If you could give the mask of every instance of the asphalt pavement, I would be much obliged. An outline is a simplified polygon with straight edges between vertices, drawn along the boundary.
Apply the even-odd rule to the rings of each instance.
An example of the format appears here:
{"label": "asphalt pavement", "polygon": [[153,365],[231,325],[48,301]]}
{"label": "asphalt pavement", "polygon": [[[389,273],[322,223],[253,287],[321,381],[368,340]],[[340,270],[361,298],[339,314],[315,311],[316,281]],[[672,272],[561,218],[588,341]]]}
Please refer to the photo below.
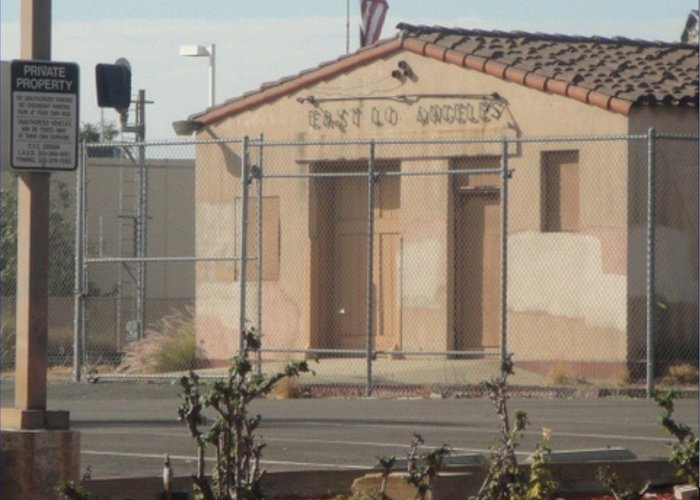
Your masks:
{"label": "asphalt pavement", "polygon": [[[499,422],[489,399],[300,399],[255,401],[250,410],[263,416],[259,433],[267,445],[263,453],[263,464],[267,470],[301,470],[306,469],[365,468],[374,464],[378,456],[406,456],[414,432],[420,433],[426,441],[426,449],[446,443],[460,453],[477,452],[486,453],[498,435]],[[161,471],[163,455],[169,453],[177,475],[194,473],[196,447],[184,424],[177,421],[179,386],[169,383],[121,382],[102,381],[96,384],[49,383],[48,409],[70,410],[71,428],[81,432],[81,468],[86,471],[89,466],[93,478],[101,477],[158,475]],[[518,452],[524,457],[530,453],[541,436],[543,426],[551,429],[553,450],[569,450],[614,447],[628,448],[639,457],[667,457],[670,440],[658,423],[659,410],[654,402],[640,399],[540,399],[511,399],[508,408],[526,410],[530,423]],[[689,424],[697,433],[698,415],[698,399],[677,400],[676,420]],[[13,380],[5,378],[0,383],[0,401],[3,406],[13,406]]]}

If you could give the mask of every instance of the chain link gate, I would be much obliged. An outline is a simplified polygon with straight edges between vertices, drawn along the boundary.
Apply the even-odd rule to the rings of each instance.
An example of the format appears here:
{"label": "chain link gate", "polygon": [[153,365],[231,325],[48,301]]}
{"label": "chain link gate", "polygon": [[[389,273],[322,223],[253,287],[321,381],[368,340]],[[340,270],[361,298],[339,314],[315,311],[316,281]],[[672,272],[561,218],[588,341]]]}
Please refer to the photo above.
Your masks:
{"label": "chain link gate", "polygon": [[[692,201],[689,177],[697,176],[697,138],[651,134],[639,136],[328,142],[268,141],[263,138],[192,143],[147,144],[148,199],[147,241],[158,241],[157,231],[185,217],[158,215],[151,200],[159,196],[152,177],[162,175],[161,186],[174,186],[174,168],[196,153],[198,168],[191,162],[192,199],[185,204],[196,216],[190,233],[180,234],[193,240],[191,254],[154,254],[150,247],[143,256],[104,256],[103,242],[94,247],[94,219],[87,225],[89,209],[78,209],[81,238],[76,279],[82,288],[76,297],[76,357],[75,372],[99,363],[100,376],[119,378],[170,377],[193,366],[214,377],[238,347],[238,334],[248,323],[261,331],[264,340],[258,363],[260,371],[275,370],[285,361],[298,357],[321,357],[314,384],[381,394],[386,387],[410,392],[459,390],[497,373],[500,358],[512,352],[521,376],[515,383],[546,388],[551,373],[593,380],[645,382],[648,394],[669,366],[697,365],[697,340],[690,311],[698,304],[690,283],[679,285],[669,275],[692,281],[692,225],[682,223],[672,193],[675,189]],[[112,313],[113,341],[105,343],[103,333],[93,333],[88,323],[96,324],[101,301],[116,307],[120,294],[88,294],[92,277],[104,266],[123,267],[143,264],[145,276],[155,275],[172,284],[179,265],[189,266],[191,295],[176,298],[144,283],[145,316],[140,337],[168,338],[149,325],[168,330],[167,305],[191,309],[190,325],[196,354],[190,364],[156,375],[130,370],[108,372],[123,361],[122,345],[132,345],[125,320]],[[683,246],[659,244],[658,231]],[[111,160],[128,170],[129,158]],[[90,185],[89,172],[78,185]]]}

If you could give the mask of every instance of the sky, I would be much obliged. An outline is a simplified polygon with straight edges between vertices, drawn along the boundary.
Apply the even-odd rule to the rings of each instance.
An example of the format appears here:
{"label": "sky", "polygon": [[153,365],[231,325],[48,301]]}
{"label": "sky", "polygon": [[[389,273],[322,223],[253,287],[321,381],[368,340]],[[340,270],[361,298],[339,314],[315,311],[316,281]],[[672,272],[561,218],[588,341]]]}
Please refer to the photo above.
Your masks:
{"label": "sky", "polygon": [[[338,57],[346,52],[346,1],[350,7],[350,51],[357,50],[359,41],[359,0],[53,0],[52,60],[78,63],[80,67],[80,122],[119,122],[115,110],[97,108],[94,76],[96,63],[111,63],[124,56],[132,67],[132,93],[145,88],[148,105],[146,115],[147,141],[175,139],[171,123],[206,109],[208,100],[208,63],[206,58],[191,58],[178,55],[182,44],[216,45],[216,103],[258,88],[263,82],[273,81]],[[689,11],[698,8],[698,0],[435,0],[388,0],[389,10],[382,34],[383,38],[395,35],[398,22],[505,31],[515,30],[576,35],[621,36],[648,40],[679,41]],[[1,0],[0,5],[0,59],[19,59],[19,20],[20,0]]]}

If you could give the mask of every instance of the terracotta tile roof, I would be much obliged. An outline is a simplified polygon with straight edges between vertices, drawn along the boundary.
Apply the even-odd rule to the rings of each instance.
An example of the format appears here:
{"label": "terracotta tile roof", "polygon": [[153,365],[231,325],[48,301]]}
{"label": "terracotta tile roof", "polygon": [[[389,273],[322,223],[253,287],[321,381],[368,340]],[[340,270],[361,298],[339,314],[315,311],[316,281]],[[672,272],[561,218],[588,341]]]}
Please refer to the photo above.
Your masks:
{"label": "terracotta tile roof", "polygon": [[597,93],[596,99],[615,98],[637,105],[654,104],[698,107],[698,46],[676,43],[653,42],[620,38],[588,37],[458,29],[399,24],[404,47],[468,67],[474,67],[503,78],[528,85],[528,80],[553,80],[551,87],[544,82],[544,89],[556,92],[562,83]]}
{"label": "terracotta tile roof", "polygon": [[698,45],[634,40],[618,37],[614,38],[588,37],[518,32],[488,31],[419,26],[402,23],[396,27],[401,31],[397,37],[386,40],[286,78],[264,84],[258,89],[191,116],[189,120],[196,120],[206,125],[271,101],[399,51],[405,50],[488,74],[533,88],[573,98],[586,103],[628,115],[632,106],[651,105],[698,107]]}

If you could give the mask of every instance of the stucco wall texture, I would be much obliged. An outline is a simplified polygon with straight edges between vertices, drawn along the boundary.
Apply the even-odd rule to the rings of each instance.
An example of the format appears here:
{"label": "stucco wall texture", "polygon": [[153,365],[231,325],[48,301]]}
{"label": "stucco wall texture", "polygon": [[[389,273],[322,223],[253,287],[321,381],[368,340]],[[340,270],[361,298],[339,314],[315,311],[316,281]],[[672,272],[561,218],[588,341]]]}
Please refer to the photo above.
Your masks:
{"label": "stucco wall texture", "polygon": [[[508,347],[519,359],[536,362],[559,361],[623,364],[637,360],[643,345],[645,280],[647,141],[639,140],[532,142],[508,145],[508,165],[514,172],[509,184],[508,289]],[[208,126],[199,133],[201,140],[264,135],[266,141],[307,141],[369,139],[431,139],[455,137],[483,138],[646,134],[651,126],[660,132],[697,134],[697,109],[636,108],[627,116],[406,52],[400,52]],[[408,351],[452,350],[455,345],[455,251],[455,212],[454,175],[403,176],[400,181],[400,248],[392,263],[398,284],[396,291],[400,317],[396,348]],[[317,240],[333,228],[311,180],[304,179],[264,180],[264,196],[280,199],[278,278],[262,282],[263,329],[265,346],[279,348],[318,348],[334,320],[317,309],[326,304],[334,267]],[[657,294],[669,313],[683,316],[684,329],[693,328],[692,314],[697,318],[697,219],[698,180],[697,153],[664,143],[657,149],[657,248],[658,255]],[[232,255],[236,253],[241,145],[199,144],[196,162],[196,250],[198,255]],[[234,264],[217,262],[196,264],[197,332],[200,359],[216,363],[232,355],[237,345],[239,283]],[[441,172],[457,168],[474,168],[500,160],[500,143],[476,143],[467,145],[379,144],[376,148],[377,160],[397,160],[400,173]],[[575,151],[578,158],[578,231],[543,232],[542,158],[545,153]],[[263,166],[265,174],[309,172],[322,162],[339,164],[368,158],[367,146],[304,146],[266,148]],[[411,66],[415,78],[399,81],[390,75],[402,61]],[[480,109],[495,93],[500,97],[495,108]],[[431,106],[443,107],[441,119],[430,118]],[[670,333],[691,340],[692,331]],[[461,113],[476,113],[471,120],[459,120]]]}

